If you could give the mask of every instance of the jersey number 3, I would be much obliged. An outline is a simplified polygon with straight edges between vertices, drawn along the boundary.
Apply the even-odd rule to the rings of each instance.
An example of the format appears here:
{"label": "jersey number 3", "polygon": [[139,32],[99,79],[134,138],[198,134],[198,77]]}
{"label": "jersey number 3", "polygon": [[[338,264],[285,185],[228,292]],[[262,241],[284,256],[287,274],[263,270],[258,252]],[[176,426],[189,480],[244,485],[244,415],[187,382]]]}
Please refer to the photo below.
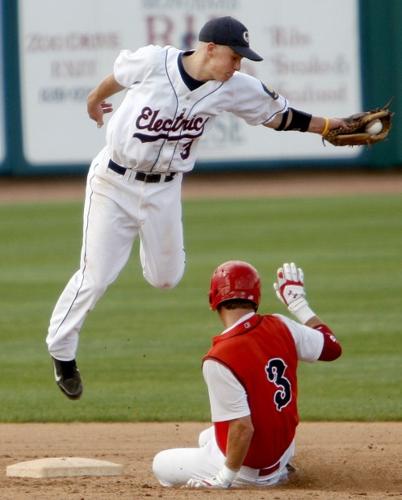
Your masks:
{"label": "jersey number 3", "polygon": [[265,367],[266,374],[269,381],[275,385],[278,389],[274,394],[274,401],[277,411],[282,411],[282,409],[288,405],[292,399],[291,384],[288,378],[284,375],[287,367],[286,363],[280,358],[273,358],[268,361]]}

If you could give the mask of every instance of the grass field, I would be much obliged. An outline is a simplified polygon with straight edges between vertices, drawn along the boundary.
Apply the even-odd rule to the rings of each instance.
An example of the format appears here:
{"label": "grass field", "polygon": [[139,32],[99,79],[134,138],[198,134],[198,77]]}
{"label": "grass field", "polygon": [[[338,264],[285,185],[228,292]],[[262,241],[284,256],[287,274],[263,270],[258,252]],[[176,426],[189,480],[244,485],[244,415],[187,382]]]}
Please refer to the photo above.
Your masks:
{"label": "grass field", "polygon": [[337,362],[299,366],[300,413],[303,420],[402,420],[402,271],[401,260],[402,238],[402,197],[394,195],[361,197],[268,199],[221,201],[185,201],[184,208],[187,271],[177,289],[166,291],[152,289],[142,278],[136,244],[130,263],[89,316],[82,333],[78,359],[85,386],[83,399],[74,403],[64,397],[54,383],[51,364],[44,342],[49,316],[59,294],[78,263],[81,240],[81,203],[70,203],[5,205],[0,207],[0,304],[0,421],[64,421],[209,420],[208,397],[200,373],[200,358],[209,346],[211,336],[220,330],[218,317],[209,311],[207,301],[210,274],[217,264],[232,258],[248,260],[258,268],[264,282],[262,312],[287,312],[274,296],[271,285],[277,267],[284,261],[295,261],[304,268],[310,305],[333,327],[343,345],[345,355]]}

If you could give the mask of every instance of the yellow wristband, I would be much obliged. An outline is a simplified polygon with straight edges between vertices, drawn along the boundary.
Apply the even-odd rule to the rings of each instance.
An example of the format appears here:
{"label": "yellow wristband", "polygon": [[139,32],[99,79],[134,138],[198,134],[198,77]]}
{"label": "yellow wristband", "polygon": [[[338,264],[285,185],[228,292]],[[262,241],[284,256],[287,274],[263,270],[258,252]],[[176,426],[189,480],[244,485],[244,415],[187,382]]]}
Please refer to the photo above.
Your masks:
{"label": "yellow wristband", "polygon": [[324,128],[322,132],[322,136],[324,136],[328,133],[329,129],[329,127],[330,121],[328,117],[325,117],[325,124]]}

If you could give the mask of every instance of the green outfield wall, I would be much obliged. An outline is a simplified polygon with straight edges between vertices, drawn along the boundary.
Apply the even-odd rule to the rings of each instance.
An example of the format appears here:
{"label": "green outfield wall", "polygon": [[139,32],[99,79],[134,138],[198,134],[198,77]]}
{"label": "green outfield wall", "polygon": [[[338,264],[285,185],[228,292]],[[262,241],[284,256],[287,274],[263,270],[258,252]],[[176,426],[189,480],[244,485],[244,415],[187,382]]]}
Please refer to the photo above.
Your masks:
{"label": "green outfield wall", "polygon": [[210,17],[229,14],[242,20],[249,28],[253,46],[259,51],[263,48],[264,62],[259,65],[245,63],[242,68],[286,96],[295,107],[314,114],[340,116],[383,105],[390,101],[395,114],[393,128],[387,140],[370,148],[344,148],[324,147],[317,136],[302,136],[297,132],[278,133],[258,127],[250,127],[231,115],[219,119],[212,133],[203,139],[196,168],[200,171],[219,170],[273,170],[299,167],[323,169],[360,168],[384,169],[402,165],[402,0],[319,0],[283,0],[279,3],[269,0],[253,0],[253,10],[247,0],[196,1],[192,0],[115,0],[125,14],[109,16],[108,0],[66,1],[62,0],[0,0],[1,15],[0,22],[0,176],[84,174],[92,158],[104,143],[104,130],[98,131],[86,116],[86,95],[111,68],[118,51],[123,48],[135,48],[150,43],[188,47],[183,43],[193,43],[200,26]]}
{"label": "green outfield wall", "polygon": [[392,132],[386,143],[377,145],[371,149],[367,157],[368,164],[379,166],[402,165],[402,32],[400,27],[402,19],[402,0],[391,0],[381,3],[375,0],[360,0],[362,63],[363,70],[362,74],[364,102],[366,108],[374,107],[379,104],[391,101],[391,108],[395,112]]}

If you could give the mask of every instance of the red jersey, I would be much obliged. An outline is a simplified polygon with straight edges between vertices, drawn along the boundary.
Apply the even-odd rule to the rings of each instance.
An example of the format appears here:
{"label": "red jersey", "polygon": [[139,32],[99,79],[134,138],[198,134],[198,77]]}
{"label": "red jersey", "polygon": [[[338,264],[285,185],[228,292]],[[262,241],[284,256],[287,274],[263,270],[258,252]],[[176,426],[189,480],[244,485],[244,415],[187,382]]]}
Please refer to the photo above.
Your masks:
{"label": "red jersey", "polygon": [[[292,442],[299,419],[297,408],[297,381],[296,374],[298,357],[294,340],[286,325],[277,317],[270,315],[261,316],[257,314],[224,334],[214,337],[212,346],[203,360],[211,359],[220,362],[230,370],[243,386],[247,394],[254,430],[253,437],[243,465],[255,468],[264,468],[274,466]],[[217,445],[226,456],[226,447],[229,422],[214,422]]]}

